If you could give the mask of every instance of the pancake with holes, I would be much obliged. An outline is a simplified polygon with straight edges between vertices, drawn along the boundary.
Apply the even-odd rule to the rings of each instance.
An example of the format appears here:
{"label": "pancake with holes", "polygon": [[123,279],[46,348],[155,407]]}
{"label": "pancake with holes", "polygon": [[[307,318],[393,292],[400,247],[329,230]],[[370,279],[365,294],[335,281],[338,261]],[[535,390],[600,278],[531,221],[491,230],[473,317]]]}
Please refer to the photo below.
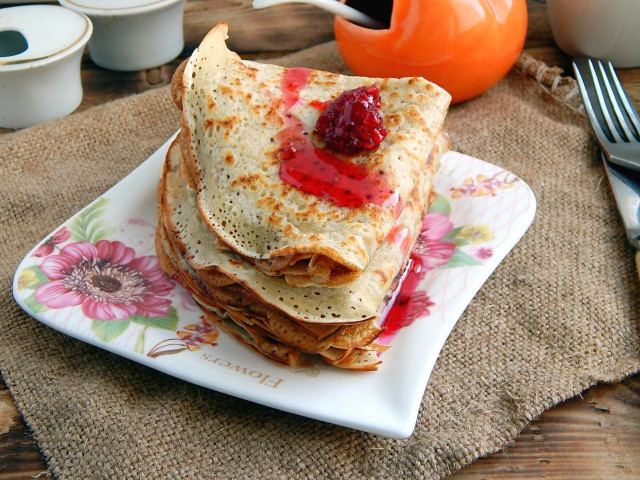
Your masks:
{"label": "pancake with holes", "polygon": [[374,342],[383,330],[379,325],[380,315],[398,282],[399,275],[419,232],[425,211],[434,196],[430,181],[441,157],[449,149],[446,134],[440,134],[414,189],[408,197],[393,233],[382,244],[360,276],[346,287],[339,289],[327,287],[292,287],[282,278],[265,275],[219,240],[209,229],[198,211],[196,189],[181,151],[179,138],[173,143],[168,152],[159,189],[158,227],[156,231],[156,247],[162,268],[186,288],[207,314],[234,338],[272,359],[287,365],[297,365],[302,355],[318,355],[334,366],[355,370],[375,370],[380,362],[378,353],[388,348]]}
{"label": "pancake with holes", "polygon": [[171,87],[175,102],[183,110],[181,146],[185,170],[196,193],[196,205],[205,226],[219,246],[233,252],[248,265],[265,276],[279,278],[292,287],[351,285],[362,276],[374,259],[386,253],[385,241],[408,205],[419,179],[428,169],[426,164],[443,124],[450,100],[448,92],[422,78],[376,79],[348,76],[300,68],[288,68],[245,61],[226,47],[227,27],[223,22],[212,29],[188,61],[176,73]]}

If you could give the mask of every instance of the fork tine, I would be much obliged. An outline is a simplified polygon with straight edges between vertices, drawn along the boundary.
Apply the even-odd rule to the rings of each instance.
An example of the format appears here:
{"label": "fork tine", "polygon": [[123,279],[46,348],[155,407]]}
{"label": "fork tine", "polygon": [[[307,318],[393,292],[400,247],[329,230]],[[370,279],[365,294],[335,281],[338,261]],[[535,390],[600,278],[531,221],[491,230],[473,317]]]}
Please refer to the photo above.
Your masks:
{"label": "fork tine", "polygon": [[600,81],[598,77],[594,68],[592,60],[588,58],[588,63],[590,72],[593,80],[596,95],[601,112],[614,141],[617,142],[623,141],[622,138],[613,124],[613,123],[600,86]]}
{"label": "fork tine", "polygon": [[633,135],[627,124],[627,122],[621,109],[618,101],[612,89],[609,77],[605,71],[602,61],[598,61],[597,65],[603,80],[603,84],[605,88],[610,103],[617,120],[626,137],[622,141],[633,141]]}
{"label": "fork tine", "polygon": [[585,82],[586,80],[581,73],[585,72],[581,68],[581,59],[577,59],[574,63],[574,70],[581,95],[584,101],[585,110],[596,135],[600,140],[601,142],[609,142],[608,137],[603,130],[593,108],[592,103],[589,99],[587,86]]}
{"label": "fork tine", "polygon": [[633,126],[635,129],[635,138],[640,141],[640,119],[637,112],[629,100],[620,82],[611,62],[608,62],[608,67],[610,76],[613,80],[613,82],[624,109]]}

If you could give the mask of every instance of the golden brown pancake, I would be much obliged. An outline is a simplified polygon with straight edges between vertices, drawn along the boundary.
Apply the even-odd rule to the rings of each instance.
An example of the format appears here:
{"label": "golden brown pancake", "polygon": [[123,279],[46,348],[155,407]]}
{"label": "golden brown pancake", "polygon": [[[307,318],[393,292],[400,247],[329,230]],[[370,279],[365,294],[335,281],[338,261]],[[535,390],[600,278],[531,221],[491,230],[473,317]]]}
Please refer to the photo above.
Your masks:
{"label": "golden brown pancake", "polygon": [[[408,204],[441,128],[450,100],[449,94],[423,78],[377,79],[339,75],[322,71],[293,69],[242,60],[226,47],[227,25],[220,22],[206,37],[190,58],[176,73],[172,87],[173,98],[183,111],[181,147],[184,158],[183,175],[197,191],[196,204],[206,227],[217,239],[265,275],[284,278],[291,286],[338,286],[353,283],[373,260],[391,230],[395,227],[398,212]],[[323,148],[322,140],[312,134],[320,110],[315,106],[334,99],[347,90],[374,83],[378,85],[382,102],[381,111],[388,134],[375,151],[338,159],[365,168],[373,175],[380,173],[380,179],[392,193],[354,207],[304,191],[283,180],[280,137],[291,115],[295,116],[318,148]],[[288,87],[291,82],[295,84],[297,100],[291,105]]]}

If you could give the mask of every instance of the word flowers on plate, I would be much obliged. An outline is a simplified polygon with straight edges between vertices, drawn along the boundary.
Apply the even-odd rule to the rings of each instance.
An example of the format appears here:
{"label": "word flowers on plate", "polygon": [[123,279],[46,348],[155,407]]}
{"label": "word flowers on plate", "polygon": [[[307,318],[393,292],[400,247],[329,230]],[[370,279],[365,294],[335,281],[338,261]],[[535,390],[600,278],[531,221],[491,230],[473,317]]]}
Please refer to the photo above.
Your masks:
{"label": "word flowers on plate", "polygon": [[33,293],[24,300],[27,306],[35,313],[42,313],[50,310],[65,311],[69,321],[78,322],[91,321],[91,330],[100,341],[110,342],[122,334],[133,323],[144,326],[136,343],[136,351],[143,349],[144,333],[148,327],[172,330],[176,330],[178,322],[177,311],[168,297],[175,285],[160,268],[156,256],[137,255],[134,249],[117,240],[109,240],[104,238],[115,233],[117,229],[110,227],[103,219],[107,199],[101,198],[71,220],[67,227],[63,227],[37,247],[32,256],[41,263],[22,269],[18,281],[18,290],[32,289]]}

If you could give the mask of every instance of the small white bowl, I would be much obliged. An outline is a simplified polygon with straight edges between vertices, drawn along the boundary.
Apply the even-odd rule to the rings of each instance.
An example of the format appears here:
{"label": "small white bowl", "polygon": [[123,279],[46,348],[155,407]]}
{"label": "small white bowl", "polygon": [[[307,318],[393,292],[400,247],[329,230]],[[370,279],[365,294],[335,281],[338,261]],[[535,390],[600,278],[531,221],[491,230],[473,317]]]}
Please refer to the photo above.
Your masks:
{"label": "small white bowl", "polygon": [[0,9],[0,128],[23,128],[64,116],[75,110],[82,101],[82,87],[80,73],[80,63],[83,50],[92,33],[92,22],[84,15],[54,5],[31,5]]}
{"label": "small white bowl", "polygon": [[136,71],[156,67],[169,62],[178,56],[184,47],[183,28],[183,13],[185,0],[59,0],[60,4],[68,8],[85,14],[93,21],[94,33],[89,43],[90,58],[98,65],[107,69],[119,71]]}

